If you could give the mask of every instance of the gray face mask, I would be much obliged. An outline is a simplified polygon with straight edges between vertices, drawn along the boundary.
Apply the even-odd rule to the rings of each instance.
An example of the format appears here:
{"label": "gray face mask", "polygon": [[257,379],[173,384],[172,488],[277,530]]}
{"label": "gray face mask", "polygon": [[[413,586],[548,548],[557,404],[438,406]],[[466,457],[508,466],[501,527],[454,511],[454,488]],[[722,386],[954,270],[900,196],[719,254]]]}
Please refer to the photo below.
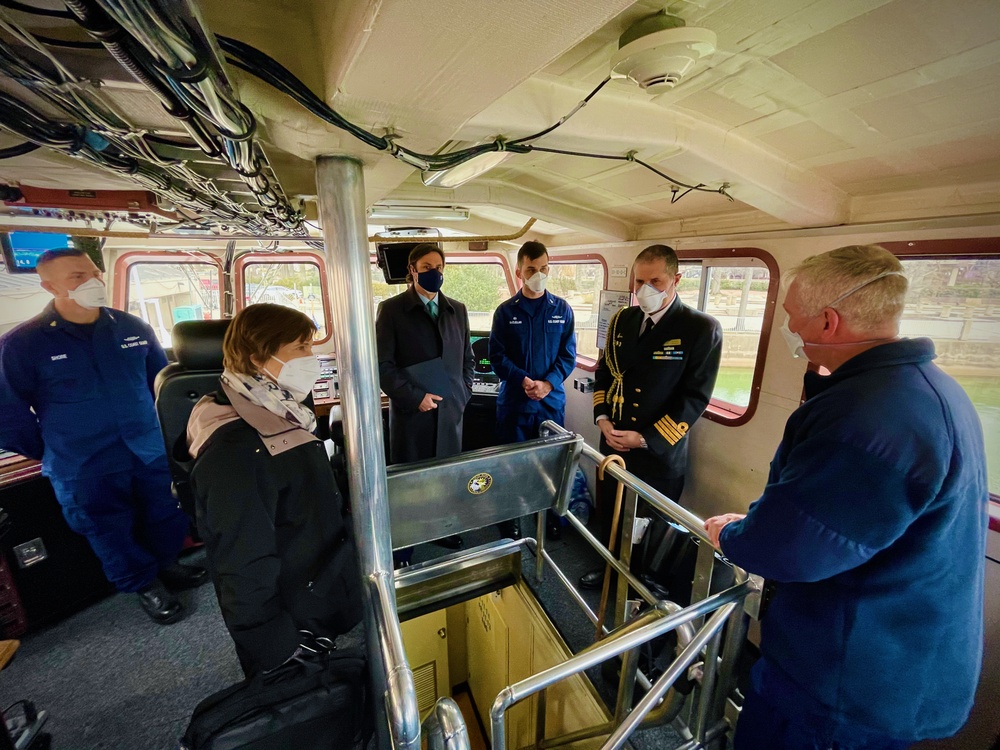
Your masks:
{"label": "gray face mask", "polygon": [[[787,317],[779,329],[791,353],[794,358],[807,358],[804,348],[805,344],[800,334],[790,331]],[[906,276],[902,272],[890,271],[878,275],[870,279],[842,294],[821,309],[832,308],[837,304],[870,284],[889,276]],[[843,344],[829,344],[809,343],[808,346],[819,347],[831,347],[852,346],[857,344],[874,343],[888,339],[871,339]],[[818,313],[805,319],[811,320],[820,314]]]}

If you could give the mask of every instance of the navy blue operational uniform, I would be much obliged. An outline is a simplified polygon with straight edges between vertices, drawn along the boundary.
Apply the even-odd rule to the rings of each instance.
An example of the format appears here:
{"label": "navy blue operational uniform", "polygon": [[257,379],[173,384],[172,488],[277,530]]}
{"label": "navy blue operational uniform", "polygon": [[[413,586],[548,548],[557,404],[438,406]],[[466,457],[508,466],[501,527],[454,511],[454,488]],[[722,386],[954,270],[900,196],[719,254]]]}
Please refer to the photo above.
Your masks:
{"label": "navy blue operational uniform", "polygon": [[[528,299],[520,292],[503,303],[495,310],[489,344],[489,355],[493,369],[502,380],[497,402],[497,438],[502,443],[518,442],[537,437],[540,424],[547,419],[564,425],[566,397],[564,383],[576,366],[576,348],[573,311],[565,300],[547,291],[537,300]],[[535,380],[546,380],[552,385],[552,391],[541,401],[530,400],[521,385],[526,377]]]}
{"label": "navy blue operational uniform", "polygon": [[42,461],[43,474],[49,477],[70,528],[87,537],[108,578],[121,591],[138,591],[153,581],[159,571],[175,563],[190,524],[170,492],[170,476],[152,394],[154,376],[168,361],[152,330],[141,318],[103,307],[96,323],[84,325],[64,321],[51,302],[42,313],[0,337],[0,444],[2,448]]}

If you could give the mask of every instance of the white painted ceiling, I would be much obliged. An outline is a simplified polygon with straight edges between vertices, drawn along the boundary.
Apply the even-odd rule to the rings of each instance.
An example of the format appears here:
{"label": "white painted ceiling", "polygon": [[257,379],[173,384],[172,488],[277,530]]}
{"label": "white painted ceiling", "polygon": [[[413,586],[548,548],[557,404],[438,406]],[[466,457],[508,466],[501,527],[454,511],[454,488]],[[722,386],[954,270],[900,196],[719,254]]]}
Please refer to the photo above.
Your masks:
{"label": "white painted ceiling", "polygon": [[[664,9],[718,34],[718,50],[674,89],[652,98],[627,82],[613,81],[561,128],[537,143],[548,147],[620,155],[634,149],[643,160],[687,183],[730,184],[734,203],[717,194],[693,193],[672,204],[670,183],[634,164],[539,153],[512,156],[497,169],[453,191],[425,188],[412,168],[363,146],[251,76],[231,71],[242,99],[258,116],[269,156],[287,194],[305,196],[314,194],[312,160],[323,153],[351,153],[365,160],[368,202],[461,205],[473,210],[470,231],[520,226],[529,215],[541,219],[540,229],[556,243],[584,238],[643,239],[729,231],[993,213],[1000,211],[1000,7],[998,0],[683,0],[665,3],[612,0],[311,0],[203,0],[201,8],[211,30],[243,40],[274,56],[348,119],[380,132],[394,131],[409,148],[430,153],[452,141],[475,142],[532,133],[558,120],[607,75],[619,35],[635,21]],[[82,170],[70,160],[37,153],[0,162],[0,179],[52,186],[128,187],[119,178]],[[162,117],[143,95],[125,86],[120,100],[140,125],[163,127]]]}

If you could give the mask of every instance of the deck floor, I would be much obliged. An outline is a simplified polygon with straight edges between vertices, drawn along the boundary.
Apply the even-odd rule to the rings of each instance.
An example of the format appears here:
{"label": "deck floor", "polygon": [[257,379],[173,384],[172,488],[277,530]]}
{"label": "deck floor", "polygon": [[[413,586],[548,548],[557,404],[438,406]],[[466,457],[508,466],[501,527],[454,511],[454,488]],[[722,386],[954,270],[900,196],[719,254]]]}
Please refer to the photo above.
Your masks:
{"label": "deck floor", "polygon": [[[150,622],[133,595],[121,594],[109,597],[56,624],[26,635],[14,660],[0,673],[0,705],[7,706],[21,699],[29,699],[50,715],[45,730],[53,735],[53,747],[62,750],[175,750],[196,704],[206,696],[243,678],[210,584],[180,595],[189,612],[183,621],[167,627]],[[533,556],[525,554],[525,577],[574,652],[591,642],[593,632],[590,623],[550,573],[541,584],[533,579]],[[565,528],[562,539],[547,546],[572,579],[598,564],[599,558],[574,531]],[[631,743],[638,750],[668,750],[682,743],[672,729],[666,727],[638,732]],[[464,535],[468,547],[499,538],[499,533],[489,527]],[[449,553],[442,548],[425,544],[415,550],[415,563]],[[597,669],[588,672],[606,702],[613,700],[613,687],[604,684]],[[360,629],[339,638],[341,646],[361,645]],[[595,610],[599,592],[585,592]],[[201,553],[196,553],[189,561],[197,562]]]}

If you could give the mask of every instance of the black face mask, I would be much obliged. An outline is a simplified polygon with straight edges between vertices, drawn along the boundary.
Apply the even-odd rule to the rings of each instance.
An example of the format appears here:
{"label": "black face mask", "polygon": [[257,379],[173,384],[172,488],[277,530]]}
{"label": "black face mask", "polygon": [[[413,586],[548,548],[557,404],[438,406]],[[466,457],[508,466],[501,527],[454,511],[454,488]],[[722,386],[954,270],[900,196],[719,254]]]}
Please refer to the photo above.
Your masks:
{"label": "black face mask", "polygon": [[426,271],[418,273],[416,278],[417,282],[421,288],[432,294],[437,293],[443,285],[443,273],[435,269],[431,269]]}

